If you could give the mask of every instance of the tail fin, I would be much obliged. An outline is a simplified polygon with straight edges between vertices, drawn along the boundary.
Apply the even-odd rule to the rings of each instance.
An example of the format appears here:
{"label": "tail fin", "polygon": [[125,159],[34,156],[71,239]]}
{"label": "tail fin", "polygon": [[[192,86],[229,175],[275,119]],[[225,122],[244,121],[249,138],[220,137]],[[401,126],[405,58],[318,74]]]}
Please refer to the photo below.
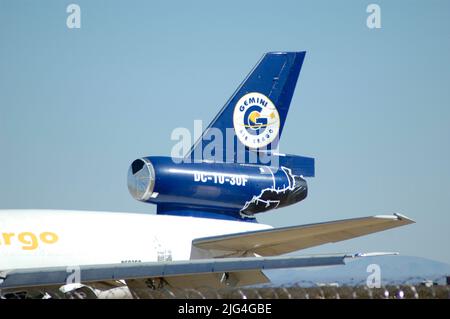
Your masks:
{"label": "tail fin", "polygon": [[[239,156],[242,151],[246,153],[250,151],[268,151],[276,149],[284,126],[293,94],[306,52],[272,52],[265,54],[203,133],[199,140],[195,143],[186,157],[192,160],[217,160],[219,152],[224,161],[245,162],[246,157]],[[208,148],[208,144],[217,139],[221,133],[222,143],[216,143],[216,148],[221,147],[221,150]],[[232,139],[233,143],[230,143],[230,132],[235,134]]]}

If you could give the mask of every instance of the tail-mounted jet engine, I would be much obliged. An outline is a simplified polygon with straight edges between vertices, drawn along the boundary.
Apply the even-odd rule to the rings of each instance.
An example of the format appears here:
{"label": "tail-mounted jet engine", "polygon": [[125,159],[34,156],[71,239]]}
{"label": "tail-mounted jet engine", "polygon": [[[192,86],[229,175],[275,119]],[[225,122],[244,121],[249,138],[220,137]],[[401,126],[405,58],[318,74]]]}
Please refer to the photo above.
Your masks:
{"label": "tail-mounted jet engine", "polygon": [[313,159],[302,157],[295,157],[303,162],[303,168],[298,165],[294,170],[288,167],[282,166],[276,168],[269,166],[232,163],[174,163],[170,157],[145,157],[134,161],[131,165],[128,172],[128,188],[132,196],[139,201],[157,204],[157,213],[164,214],[189,215],[194,216],[212,214],[223,214],[241,219],[251,218],[254,214],[293,204],[302,200],[307,197],[307,183],[303,177],[295,174],[295,171],[302,171],[310,176],[311,164],[313,168]]}
{"label": "tail-mounted jet engine", "polygon": [[[310,158],[290,155],[277,155],[278,145],[287,116],[293,94],[305,56],[305,52],[270,52],[265,54],[208,126],[181,163],[175,163],[170,157],[147,157],[135,160],[131,165],[128,175],[128,187],[133,197],[139,200],[157,204],[157,214],[169,214],[223,218],[228,215],[230,219],[253,220],[254,214],[289,205],[303,200],[307,195],[307,185],[303,177],[314,177],[314,160]],[[277,159],[276,164],[263,165],[266,161],[247,161],[246,158],[256,154],[269,154]],[[219,134],[223,141],[214,150],[214,155],[207,152],[212,135],[220,141]],[[218,154],[226,155],[226,160],[221,159]],[[236,141],[229,147],[229,140]]]}

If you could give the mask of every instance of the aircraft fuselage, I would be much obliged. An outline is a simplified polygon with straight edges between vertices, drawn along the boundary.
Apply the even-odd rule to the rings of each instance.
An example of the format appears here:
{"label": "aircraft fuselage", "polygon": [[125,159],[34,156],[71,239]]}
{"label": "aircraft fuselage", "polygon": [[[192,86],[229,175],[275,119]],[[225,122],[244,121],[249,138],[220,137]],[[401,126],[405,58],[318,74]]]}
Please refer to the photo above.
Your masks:
{"label": "aircraft fuselage", "polygon": [[272,228],[266,225],[225,220],[148,214],[82,211],[46,210],[0,210],[0,270],[21,269],[44,267],[71,266],[141,262],[187,260],[191,259],[191,244],[193,239],[224,234]]}

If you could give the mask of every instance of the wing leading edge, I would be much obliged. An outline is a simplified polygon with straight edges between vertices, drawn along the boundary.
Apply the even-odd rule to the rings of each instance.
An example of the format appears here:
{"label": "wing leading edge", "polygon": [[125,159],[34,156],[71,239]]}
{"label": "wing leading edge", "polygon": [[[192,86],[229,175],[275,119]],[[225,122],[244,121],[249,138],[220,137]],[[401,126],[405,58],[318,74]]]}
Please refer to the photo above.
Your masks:
{"label": "wing leading edge", "polygon": [[[163,262],[154,262],[130,264],[117,264],[82,266],[78,268],[80,281],[84,283],[95,282],[104,282],[118,280],[135,280],[151,278],[163,278],[170,283],[171,279],[183,278],[184,281],[189,276],[221,275],[230,273],[237,274],[252,271],[259,271],[269,269],[326,266],[344,264],[344,259],[349,255],[339,254],[341,255],[317,256],[271,257],[229,258]],[[52,267],[16,270],[0,274],[0,289],[7,289],[24,287],[51,286],[65,285],[73,272],[73,267]],[[246,285],[250,283],[237,281],[231,285]],[[257,282],[262,282],[260,277]],[[223,284],[228,285],[222,280]]]}

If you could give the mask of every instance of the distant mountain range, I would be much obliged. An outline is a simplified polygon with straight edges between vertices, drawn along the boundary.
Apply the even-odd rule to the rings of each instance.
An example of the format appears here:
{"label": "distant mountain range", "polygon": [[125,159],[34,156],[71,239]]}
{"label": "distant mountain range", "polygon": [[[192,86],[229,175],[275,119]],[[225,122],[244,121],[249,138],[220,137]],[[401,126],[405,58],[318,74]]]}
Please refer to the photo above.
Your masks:
{"label": "distant mountain range", "polygon": [[273,285],[292,285],[299,284],[303,286],[313,286],[319,283],[337,283],[340,285],[365,285],[368,277],[371,273],[367,271],[367,267],[372,264],[377,264],[380,268],[381,281],[383,285],[390,284],[416,284],[426,280],[431,280],[440,284],[445,284],[445,277],[450,275],[450,264],[436,261],[420,257],[406,256],[379,256],[377,257],[368,257],[346,260],[346,265],[326,267],[301,268],[295,269],[273,270],[264,271],[271,280]]}

